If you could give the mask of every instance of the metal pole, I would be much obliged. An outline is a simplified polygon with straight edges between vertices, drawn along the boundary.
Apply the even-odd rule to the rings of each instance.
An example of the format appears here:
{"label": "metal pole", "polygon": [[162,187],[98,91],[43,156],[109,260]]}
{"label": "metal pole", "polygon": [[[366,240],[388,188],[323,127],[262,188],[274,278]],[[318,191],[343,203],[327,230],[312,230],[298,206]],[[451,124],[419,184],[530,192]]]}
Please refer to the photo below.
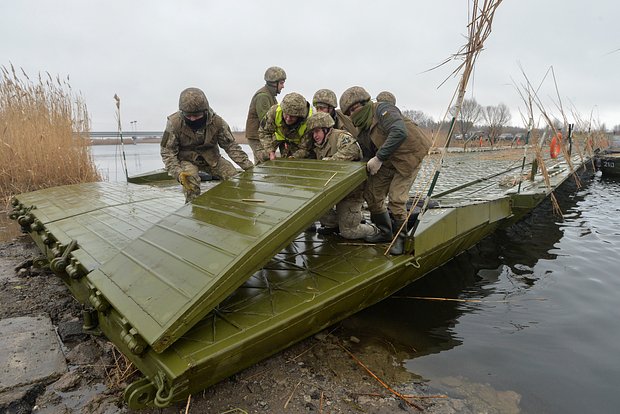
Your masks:
{"label": "metal pole", "polygon": [[568,137],[569,147],[568,152],[569,156],[572,155],[572,136],[573,128],[574,124],[569,124],[568,127]]}
{"label": "metal pole", "polygon": [[120,140],[121,145],[122,161],[126,177],[127,180],[128,178],[128,174],[126,158],[124,148],[124,141],[123,139],[122,128],[120,110],[120,99],[116,93],[113,98],[116,100],[117,112],[118,129]]}

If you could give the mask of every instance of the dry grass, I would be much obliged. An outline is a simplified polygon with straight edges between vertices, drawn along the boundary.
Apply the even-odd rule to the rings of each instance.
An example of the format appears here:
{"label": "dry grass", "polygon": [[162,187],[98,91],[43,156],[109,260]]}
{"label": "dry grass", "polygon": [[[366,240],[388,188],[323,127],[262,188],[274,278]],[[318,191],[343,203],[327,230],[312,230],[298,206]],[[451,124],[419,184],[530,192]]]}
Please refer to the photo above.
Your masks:
{"label": "dry grass", "polygon": [[111,351],[114,364],[106,367],[107,385],[113,389],[121,388],[134,377],[134,375],[138,373],[137,369],[130,360],[113,345],[112,346]]}
{"label": "dry grass", "polygon": [[0,67],[0,201],[5,207],[11,196],[16,194],[59,185],[97,181],[101,179],[96,169],[90,150],[88,115],[86,106],[82,99],[74,94],[67,80],[54,79],[48,74],[44,77],[39,76],[36,81],[31,80],[22,69],[20,77],[11,64],[10,68]]}

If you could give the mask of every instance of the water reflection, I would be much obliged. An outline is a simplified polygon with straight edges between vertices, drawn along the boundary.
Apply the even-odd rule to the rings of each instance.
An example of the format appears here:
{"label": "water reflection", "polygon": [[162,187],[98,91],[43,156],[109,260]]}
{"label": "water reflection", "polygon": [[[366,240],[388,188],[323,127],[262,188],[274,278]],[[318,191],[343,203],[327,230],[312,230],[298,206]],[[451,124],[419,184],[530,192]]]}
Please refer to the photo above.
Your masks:
{"label": "water reflection", "polygon": [[147,144],[129,145],[93,145],[91,149],[96,166],[105,181],[118,182],[122,182],[126,181],[125,173],[123,163],[123,155],[126,162],[128,175],[130,176],[155,170],[164,167],[160,152],[160,145],[156,143],[145,143]]}
{"label": "water reflection", "polygon": [[[550,202],[546,201],[536,210],[514,226],[497,232],[444,266],[380,303],[345,320],[343,324],[343,336],[355,335],[373,342],[384,342],[386,352],[402,351],[406,353],[403,363],[412,372],[425,378],[433,388],[454,396],[464,389],[478,389],[463,384],[489,384],[493,389],[511,391],[522,397],[518,404],[523,412],[596,412],[606,412],[618,403],[620,398],[613,390],[620,368],[614,344],[620,340],[620,312],[616,305],[620,282],[616,276],[620,254],[614,246],[620,242],[620,217],[617,213],[620,203],[620,187],[616,181],[597,179],[584,181],[583,188],[577,189],[573,181],[568,182],[555,194],[564,214],[561,218],[552,214]],[[463,301],[421,300],[413,297],[455,298]],[[459,387],[449,386],[453,377],[459,377]]]}
{"label": "water reflection", "polygon": [[[429,274],[422,279],[408,286],[382,302],[343,321],[343,327],[349,331],[370,336],[379,336],[412,351],[411,358],[428,355],[460,345],[462,341],[452,329],[458,322],[459,317],[465,313],[475,313],[482,307],[518,298],[522,290],[532,287],[542,275],[534,272],[535,265],[542,260],[554,260],[557,256],[553,246],[564,236],[561,227],[550,214],[551,206],[548,200],[518,223],[507,229],[500,230],[483,240],[475,246]],[[569,211],[583,196],[573,196],[574,186],[569,185],[556,195],[563,211]],[[511,282],[505,286],[497,282],[503,279]],[[442,298],[457,299],[457,301],[441,300]],[[438,300],[423,300],[427,297]]]}

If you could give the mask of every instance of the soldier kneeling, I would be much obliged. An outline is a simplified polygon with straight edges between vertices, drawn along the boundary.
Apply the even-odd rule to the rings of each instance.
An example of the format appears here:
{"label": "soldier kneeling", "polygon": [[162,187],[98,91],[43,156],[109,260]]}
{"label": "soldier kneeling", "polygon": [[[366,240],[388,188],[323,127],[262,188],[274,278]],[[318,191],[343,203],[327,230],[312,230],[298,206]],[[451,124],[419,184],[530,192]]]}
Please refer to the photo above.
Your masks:
{"label": "soldier kneeling", "polygon": [[[334,120],[328,113],[316,112],[308,119],[307,128],[314,141],[314,152],[318,160],[326,160],[358,161],[362,159],[362,152],[356,140],[346,131],[334,129]],[[323,227],[317,231],[327,235],[331,229],[334,233],[337,227],[341,237],[348,239],[358,239],[376,235],[379,231],[374,225],[361,223],[362,219],[363,190],[364,183],[354,190],[336,205],[335,211],[331,210],[319,220]]]}

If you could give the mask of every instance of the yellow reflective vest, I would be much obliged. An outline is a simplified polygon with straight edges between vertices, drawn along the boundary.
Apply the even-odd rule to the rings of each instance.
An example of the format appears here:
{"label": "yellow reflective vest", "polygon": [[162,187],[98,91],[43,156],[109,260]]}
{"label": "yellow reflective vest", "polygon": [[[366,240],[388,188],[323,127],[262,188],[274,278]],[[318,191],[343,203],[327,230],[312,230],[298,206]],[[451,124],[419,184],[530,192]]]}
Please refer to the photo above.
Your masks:
{"label": "yellow reflective vest", "polygon": [[283,119],[283,112],[280,104],[279,103],[276,109],[275,123],[276,127],[275,134],[277,141],[289,141],[294,143],[299,144],[306,131],[308,118],[312,115],[312,107],[310,106],[307,117],[305,119],[299,126],[297,129],[297,137],[291,138],[284,135],[282,131]]}

